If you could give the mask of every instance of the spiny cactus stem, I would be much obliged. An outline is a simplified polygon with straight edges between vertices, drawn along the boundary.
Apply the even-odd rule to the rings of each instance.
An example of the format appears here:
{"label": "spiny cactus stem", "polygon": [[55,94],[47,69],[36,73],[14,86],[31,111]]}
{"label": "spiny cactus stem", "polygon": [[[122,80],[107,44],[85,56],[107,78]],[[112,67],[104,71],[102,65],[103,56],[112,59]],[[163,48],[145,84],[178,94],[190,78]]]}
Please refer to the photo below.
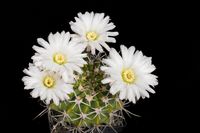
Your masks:
{"label": "spiny cactus stem", "polygon": [[117,126],[123,122],[124,118],[122,113],[125,103],[120,100],[117,95],[111,95],[109,92],[109,85],[105,85],[101,83],[102,79],[106,77],[100,69],[102,63],[100,59],[100,55],[96,57],[90,54],[87,61],[87,65],[84,65],[82,69],[83,73],[76,78],[76,82],[74,84],[74,93],[69,95],[70,99],[66,101],[64,101],[58,106],[51,104],[50,109],[52,109],[51,117],[53,125],[58,126],[59,131],[63,126],[64,130],[70,131],[76,133],[97,133],[95,132],[103,133],[103,131],[106,127]]}

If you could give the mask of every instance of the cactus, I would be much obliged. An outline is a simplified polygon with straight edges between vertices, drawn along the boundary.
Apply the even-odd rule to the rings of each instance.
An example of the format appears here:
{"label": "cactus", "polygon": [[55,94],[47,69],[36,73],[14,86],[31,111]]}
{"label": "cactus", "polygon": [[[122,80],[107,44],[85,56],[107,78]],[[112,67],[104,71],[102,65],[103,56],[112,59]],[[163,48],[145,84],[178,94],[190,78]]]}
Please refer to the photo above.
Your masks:
{"label": "cactus", "polygon": [[[70,99],[62,102],[57,106],[53,103],[49,105],[48,110],[49,108],[49,116],[52,122],[53,127],[52,132],[58,131],[59,125],[67,129],[65,130],[77,131],[77,132],[93,130],[93,131],[97,130],[103,130],[107,126],[118,126],[123,123],[123,117],[122,112],[124,103],[119,99],[117,95],[113,95],[109,93],[109,86],[101,83],[101,80],[105,77],[104,73],[100,69],[101,63],[101,57],[103,56],[97,55],[99,56],[94,56],[88,53],[88,57],[86,60],[88,64],[87,64],[82,68],[83,72],[81,75],[77,76],[76,81],[74,84],[74,93],[69,95]],[[63,129],[59,129],[63,131]]]}
{"label": "cactus", "polygon": [[[77,133],[87,132],[91,133],[104,131],[109,127],[115,131],[116,126],[117,127],[123,126],[125,118],[124,119],[123,112],[134,115],[125,108],[127,104],[126,101],[135,103],[141,98],[149,97],[149,93],[156,93],[152,88],[158,84],[157,76],[151,73],[157,68],[151,63],[151,57],[144,56],[142,52],[137,50],[132,46],[128,48],[124,45],[120,45],[121,55],[113,48],[111,48],[106,44],[110,42],[115,43],[116,41],[114,37],[118,35],[118,32],[109,31],[115,28],[114,24],[109,22],[109,16],[104,17],[104,13],[90,13],[86,12],[86,14],[78,13],[78,18],[75,16],[75,22],[70,21],[71,29],[76,33],[71,35],[69,32],[64,32],[54,34],[50,33],[48,37],[48,42],[40,38],[37,39],[38,43],[42,47],[33,46],[33,48],[36,52],[32,58],[34,62],[29,64],[29,68],[23,70],[26,75],[22,79],[25,85],[24,89],[33,89],[31,93],[32,97],[35,98],[39,97],[48,107],[37,116],[40,116],[48,111],[49,122],[52,133]],[[106,54],[102,47],[109,51],[109,55],[103,61],[102,59]],[[97,49],[98,54],[95,54]]]}

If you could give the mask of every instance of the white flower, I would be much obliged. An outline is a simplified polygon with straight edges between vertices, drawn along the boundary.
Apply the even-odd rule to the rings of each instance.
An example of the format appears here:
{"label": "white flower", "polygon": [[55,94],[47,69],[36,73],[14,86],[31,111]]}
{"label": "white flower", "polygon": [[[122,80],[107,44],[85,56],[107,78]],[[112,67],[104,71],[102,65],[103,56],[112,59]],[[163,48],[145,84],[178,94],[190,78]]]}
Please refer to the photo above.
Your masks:
{"label": "white flower", "polygon": [[115,27],[115,25],[114,24],[109,22],[110,20],[109,16],[104,17],[104,13],[96,13],[90,12],[92,13],[86,12],[85,14],[79,13],[78,12],[78,17],[79,18],[75,17],[75,22],[70,21],[71,29],[77,34],[73,35],[73,39],[76,41],[80,42],[87,46],[87,50],[91,50],[92,54],[95,54],[95,50],[96,48],[99,52],[103,52],[102,46],[107,50],[109,51],[110,49],[106,42],[110,42],[114,43],[116,42],[115,38],[112,37],[118,35],[118,32],[111,32],[110,30],[114,29]]}
{"label": "white flower", "polygon": [[155,70],[155,66],[151,64],[151,57],[147,57],[143,55],[141,51],[135,51],[135,47],[131,46],[128,50],[125,46],[121,45],[120,47],[121,49],[122,57],[119,55],[115,49],[111,49],[109,58],[103,60],[103,62],[107,65],[101,67],[101,70],[106,72],[104,73],[106,73],[108,77],[102,80],[102,84],[110,83],[111,88],[110,89],[110,93],[114,95],[118,92],[120,92],[119,97],[121,100],[126,99],[135,103],[140,97],[144,98],[149,96],[148,92],[155,93],[155,91],[150,87],[158,84],[157,80],[157,76],[156,76],[150,73]]}
{"label": "white flower", "polygon": [[29,69],[24,69],[24,73],[28,75],[29,76],[24,76],[22,79],[25,85],[25,88],[23,89],[33,89],[31,93],[32,97],[35,98],[40,97],[41,100],[45,100],[48,105],[52,99],[57,106],[61,100],[62,101],[69,99],[68,93],[69,94],[73,92],[73,87],[72,85],[65,82],[64,81],[58,73],[46,70],[41,70],[37,67],[30,64],[29,67]]}
{"label": "white flower", "polygon": [[63,78],[67,81],[71,80],[73,76],[73,70],[79,73],[83,72],[82,71],[80,67],[87,63],[82,59],[87,55],[82,53],[84,51],[85,47],[81,44],[76,43],[70,40],[70,36],[69,32],[65,33],[64,30],[62,33],[50,34],[48,38],[49,43],[42,39],[43,38],[39,38],[37,39],[38,43],[43,47],[33,46],[33,48],[37,53],[32,57],[33,61],[36,66],[40,67],[57,72],[62,73]]}

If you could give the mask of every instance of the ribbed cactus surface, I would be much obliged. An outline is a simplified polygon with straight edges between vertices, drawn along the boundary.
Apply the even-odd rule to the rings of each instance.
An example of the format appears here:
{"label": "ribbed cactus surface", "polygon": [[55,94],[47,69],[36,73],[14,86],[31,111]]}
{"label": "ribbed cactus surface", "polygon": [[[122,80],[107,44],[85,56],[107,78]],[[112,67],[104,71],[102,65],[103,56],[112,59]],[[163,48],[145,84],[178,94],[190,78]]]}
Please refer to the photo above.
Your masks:
{"label": "ribbed cactus surface", "polygon": [[89,55],[87,59],[88,64],[87,64],[82,68],[83,72],[82,74],[77,76],[76,81],[74,84],[74,90],[75,92],[69,95],[70,99],[67,101],[61,102],[57,107],[56,105],[52,103],[49,107],[50,110],[53,111],[56,118],[59,123],[59,120],[61,124],[70,124],[71,126],[79,128],[84,127],[92,127],[100,125],[111,125],[115,123],[113,115],[123,108],[123,102],[115,95],[110,94],[109,91],[109,86],[107,85],[102,84],[101,81],[105,77],[104,73],[100,70],[101,62],[101,57],[99,56],[95,56]]}

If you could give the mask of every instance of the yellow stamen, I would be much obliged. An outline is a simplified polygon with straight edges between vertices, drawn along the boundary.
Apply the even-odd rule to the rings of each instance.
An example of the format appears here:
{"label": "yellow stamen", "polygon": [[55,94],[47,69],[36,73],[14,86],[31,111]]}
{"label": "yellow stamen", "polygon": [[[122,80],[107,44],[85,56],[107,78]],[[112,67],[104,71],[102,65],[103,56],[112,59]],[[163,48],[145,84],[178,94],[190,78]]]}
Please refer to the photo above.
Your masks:
{"label": "yellow stamen", "polygon": [[43,83],[45,87],[50,88],[54,87],[55,83],[55,82],[54,78],[50,76],[45,76],[47,77],[44,77]]}
{"label": "yellow stamen", "polygon": [[134,73],[132,69],[128,68],[130,69],[124,69],[121,74],[122,78],[124,82],[129,84],[133,84],[136,78]]}
{"label": "yellow stamen", "polygon": [[62,65],[66,63],[67,62],[66,58],[63,54],[59,53],[55,53],[57,54],[54,54],[53,58],[54,62],[60,65]]}
{"label": "yellow stamen", "polygon": [[86,36],[89,41],[93,41],[97,40],[98,36],[99,35],[95,32],[91,31],[89,32],[87,32]]}

